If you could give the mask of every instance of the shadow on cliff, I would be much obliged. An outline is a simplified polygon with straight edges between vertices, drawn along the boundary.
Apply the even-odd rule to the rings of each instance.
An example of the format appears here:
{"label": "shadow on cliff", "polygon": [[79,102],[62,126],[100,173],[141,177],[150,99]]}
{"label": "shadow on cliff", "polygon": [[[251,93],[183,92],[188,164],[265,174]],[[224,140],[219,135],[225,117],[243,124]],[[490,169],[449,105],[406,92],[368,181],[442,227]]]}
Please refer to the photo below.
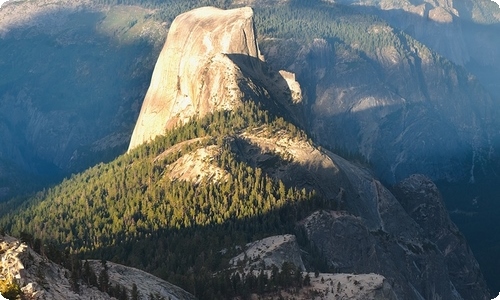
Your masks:
{"label": "shadow on cliff", "polygon": [[[323,44],[315,42],[302,46],[290,45],[288,40],[271,43],[268,49],[264,48],[263,52],[275,69],[283,69],[295,72],[307,98],[303,106],[307,130],[316,142],[348,158],[360,157],[374,166],[377,176],[385,182],[394,183],[414,173],[423,173],[434,179],[463,180],[490,173],[492,169],[490,159],[494,159],[489,148],[500,149],[500,137],[496,132],[500,110],[500,103],[492,98],[464,69],[438,57],[429,62],[423,62],[418,52],[410,48],[411,43],[405,35],[397,34],[401,44],[394,49],[403,57],[398,63],[380,61],[339,40],[325,39]],[[297,60],[291,61],[277,59],[278,63],[273,63],[273,53],[279,55],[285,51]],[[442,75],[435,75],[441,72],[441,68],[447,71]],[[389,52],[389,58],[383,56],[378,59],[391,59]],[[333,57],[325,62],[324,57]]]}
{"label": "shadow on cliff", "polygon": [[355,190],[345,174],[343,170],[328,167],[320,162],[315,162],[309,161],[309,163],[318,163],[313,166],[303,163],[296,162],[293,158],[286,159],[272,149],[266,149],[243,138],[239,137],[235,137],[231,144],[232,151],[240,161],[242,161],[254,168],[259,168],[270,177],[282,181],[288,187],[304,188],[308,191],[316,191],[323,198],[330,203],[329,206],[336,209],[346,209],[345,203],[354,200],[357,196]]}
{"label": "shadow on cliff", "polygon": [[[245,101],[252,100],[260,104],[265,109],[275,116],[282,116],[285,120],[290,122],[301,129],[305,129],[304,120],[304,111],[302,102],[294,103],[292,96],[292,92],[287,82],[280,73],[270,68],[269,65],[257,58],[241,54],[226,54],[240,69],[243,75],[246,80],[242,80],[238,83],[240,88],[245,93]],[[253,83],[249,84],[248,78]]]}
{"label": "shadow on cliff", "polygon": [[498,271],[500,268],[500,261],[498,257],[500,249],[500,222],[498,222],[498,216],[500,213],[500,177],[493,175],[480,180],[473,184],[464,182],[452,183],[440,181],[436,183],[445,201],[452,220],[459,228],[466,238],[481,268],[490,289],[492,297],[500,292],[500,284]]}

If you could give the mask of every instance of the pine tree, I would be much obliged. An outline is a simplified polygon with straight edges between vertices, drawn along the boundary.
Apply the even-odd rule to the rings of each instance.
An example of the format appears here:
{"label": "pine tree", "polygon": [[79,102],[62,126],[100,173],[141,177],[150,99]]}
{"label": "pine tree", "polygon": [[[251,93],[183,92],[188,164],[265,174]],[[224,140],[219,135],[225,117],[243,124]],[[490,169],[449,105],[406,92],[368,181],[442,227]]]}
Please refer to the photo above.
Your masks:
{"label": "pine tree", "polygon": [[303,284],[305,286],[310,286],[311,284],[311,279],[309,274],[308,271],[304,277]]}
{"label": "pine tree", "polygon": [[98,281],[99,287],[98,285],[99,289],[100,290],[104,292],[108,292],[109,290],[109,279],[108,268],[105,260],[102,260],[101,262],[103,267],[99,275]]}
{"label": "pine tree", "polygon": [[131,299],[134,300],[138,300],[139,298],[139,294],[137,286],[135,283],[133,283],[132,288],[131,295]]}

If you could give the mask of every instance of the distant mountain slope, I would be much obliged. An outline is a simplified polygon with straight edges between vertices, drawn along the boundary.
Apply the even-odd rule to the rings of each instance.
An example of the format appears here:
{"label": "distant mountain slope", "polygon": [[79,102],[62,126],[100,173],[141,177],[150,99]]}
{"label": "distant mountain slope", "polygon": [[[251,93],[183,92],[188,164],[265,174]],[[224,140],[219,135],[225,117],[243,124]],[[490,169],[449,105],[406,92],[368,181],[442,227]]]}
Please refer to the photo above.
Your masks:
{"label": "distant mountain slope", "polygon": [[361,156],[370,162],[379,178],[392,183],[396,182],[415,172],[426,174],[432,178],[453,181],[474,179],[475,174],[489,168],[490,162],[495,159],[494,153],[499,141],[497,118],[500,106],[487,90],[483,88],[478,80],[464,69],[432,51],[426,46],[378,18],[360,13],[359,9],[325,4],[317,4],[311,7],[304,7],[299,5],[264,7],[259,10],[261,17],[256,19],[263,36],[262,51],[272,66],[294,72],[307,97],[305,114],[309,131],[320,143],[343,153]]}
{"label": "distant mountain slope", "polygon": [[[16,1],[3,6],[0,10],[0,65],[2,75],[0,79],[0,160],[19,169],[21,173],[33,174],[52,180],[102,161],[111,159],[125,150],[146,89],[155,60],[155,53],[159,52],[166,28],[152,18],[154,11],[138,7],[126,6],[115,7],[92,5],[90,1],[79,2],[75,1]],[[10,189],[8,184],[2,188]]]}
{"label": "distant mountain slope", "polygon": [[498,77],[500,70],[500,61],[498,53],[500,46],[500,7],[492,1],[475,0],[453,1],[402,1],[398,0],[392,1],[361,1],[341,0],[335,2],[347,5],[353,5],[364,8],[369,12],[380,16],[394,26],[400,28],[438,53],[459,65],[465,66],[477,76],[488,90],[500,101],[500,81]]}

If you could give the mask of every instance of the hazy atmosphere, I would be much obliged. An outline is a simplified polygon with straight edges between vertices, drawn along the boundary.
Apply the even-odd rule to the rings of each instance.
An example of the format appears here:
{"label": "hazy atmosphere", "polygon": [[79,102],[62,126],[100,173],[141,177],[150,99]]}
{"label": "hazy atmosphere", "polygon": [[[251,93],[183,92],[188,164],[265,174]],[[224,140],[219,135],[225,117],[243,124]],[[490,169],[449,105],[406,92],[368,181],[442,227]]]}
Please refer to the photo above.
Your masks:
{"label": "hazy atmosphere", "polygon": [[500,91],[500,7],[491,1],[321,0],[258,1],[178,0],[16,0],[14,4],[0,0],[0,131],[0,294],[9,299],[475,299],[491,299],[500,293]]}

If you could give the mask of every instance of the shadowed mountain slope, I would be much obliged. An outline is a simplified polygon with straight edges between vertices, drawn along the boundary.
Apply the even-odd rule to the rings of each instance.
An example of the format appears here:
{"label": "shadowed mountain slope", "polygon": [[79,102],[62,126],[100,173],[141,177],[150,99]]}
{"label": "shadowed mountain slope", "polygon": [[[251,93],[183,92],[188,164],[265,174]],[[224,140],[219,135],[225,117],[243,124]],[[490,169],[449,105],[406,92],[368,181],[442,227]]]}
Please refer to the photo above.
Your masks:
{"label": "shadowed mountain slope", "polygon": [[153,19],[154,11],[139,7],[126,6],[112,7],[93,4],[89,2],[17,1],[3,6],[0,10],[0,66],[2,74],[0,81],[0,168],[14,169],[13,174],[19,173],[19,176],[6,176],[0,170],[0,189],[5,189],[6,193],[0,193],[0,200],[27,191],[33,183],[27,180],[22,189],[17,186],[18,178],[32,179],[38,176],[45,185],[73,172],[80,171],[101,161],[108,161],[125,151],[150,78],[156,57],[164,40],[166,28]]}

